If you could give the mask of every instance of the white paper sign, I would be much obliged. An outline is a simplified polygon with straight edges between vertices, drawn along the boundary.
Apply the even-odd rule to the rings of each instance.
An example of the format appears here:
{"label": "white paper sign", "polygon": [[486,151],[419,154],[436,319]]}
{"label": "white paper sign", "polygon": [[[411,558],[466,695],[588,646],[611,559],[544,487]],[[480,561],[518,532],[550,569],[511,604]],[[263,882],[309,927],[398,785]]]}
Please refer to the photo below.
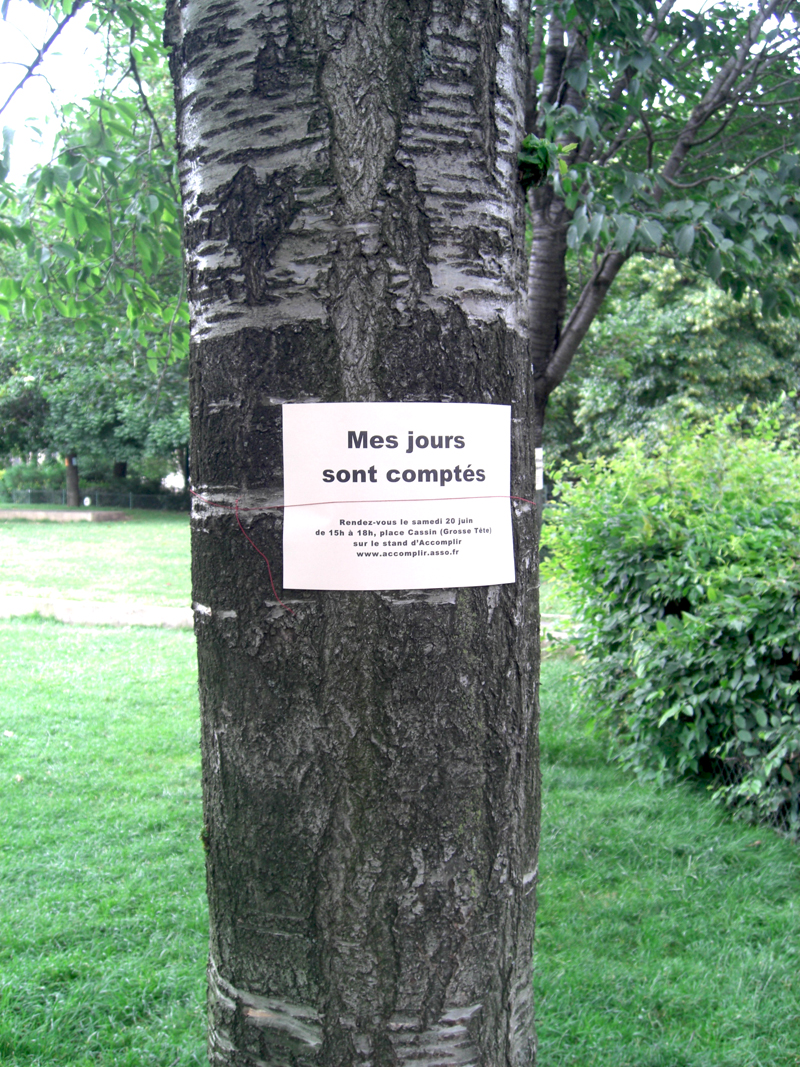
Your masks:
{"label": "white paper sign", "polygon": [[283,408],[284,492],[284,588],[342,590],[377,590],[439,588],[510,583],[515,581],[510,506],[510,407],[497,405],[416,403],[284,404]]}

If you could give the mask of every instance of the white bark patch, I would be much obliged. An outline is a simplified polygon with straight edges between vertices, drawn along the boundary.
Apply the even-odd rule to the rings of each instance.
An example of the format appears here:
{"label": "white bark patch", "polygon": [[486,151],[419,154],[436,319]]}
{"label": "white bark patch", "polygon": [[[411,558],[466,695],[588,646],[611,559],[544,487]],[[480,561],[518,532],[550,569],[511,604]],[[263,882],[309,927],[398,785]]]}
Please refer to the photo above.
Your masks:
{"label": "white bark patch", "polygon": [[406,1016],[393,1016],[388,1025],[391,1042],[399,1064],[412,1067],[479,1067],[480,1055],[471,1037],[467,1024],[481,1009],[480,1003],[466,1007],[450,1009],[443,1014],[435,1025],[426,1030],[420,1030],[420,1020]]}
{"label": "white bark patch", "polygon": [[244,1015],[247,1021],[257,1026],[281,1031],[313,1048],[320,1046],[322,1041],[321,1028],[310,1026],[296,1017],[295,1006],[281,1004],[275,1001],[269,1009],[248,1007],[244,1009]]}
{"label": "white bark patch", "polygon": [[223,518],[228,519],[238,511],[240,520],[244,526],[254,514],[262,514],[272,511],[278,516],[282,514],[283,494],[253,490],[230,490],[230,488],[198,486],[192,498],[192,508],[191,517],[193,522],[202,522],[210,518]]}
{"label": "white bark patch", "polygon": [[208,414],[215,414],[221,411],[225,411],[231,409],[235,409],[240,410],[242,406],[241,398],[223,398],[208,402],[207,409]]}
{"label": "white bark patch", "polygon": [[500,586],[490,586],[487,596],[488,618],[489,623],[491,623],[494,612],[499,603],[500,597]]}
{"label": "white bark patch", "polygon": [[208,1047],[209,1060],[212,1065],[216,1062],[225,1063],[229,1062],[226,1055],[223,1059],[223,1054],[235,1051],[235,1047],[227,1034],[222,1032],[221,1028],[217,1027],[209,1028],[208,1037],[209,1049]]}
{"label": "white bark patch", "polygon": [[532,884],[536,879],[538,875],[538,864],[533,870],[526,873],[523,877],[523,886],[526,887]]}
{"label": "white bark patch", "polygon": [[264,997],[235,987],[221,976],[214,960],[210,958],[208,969],[210,995],[230,1010],[241,1010],[246,1021],[260,1027],[279,1031],[316,1050],[322,1043],[322,1031],[319,1014],[314,1007],[292,1003],[276,998]]}
{"label": "white bark patch", "polygon": [[[188,246],[189,266],[200,283],[193,288],[192,313],[195,339],[206,340],[313,321],[330,321],[336,331],[347,399],[361,400],[373,397],[372,374],[386,301],[405,320],[419,300],[436,312],[455,302],[473,323],[502,322],[522,334],[525,319],[518,280],[519,206],[515,195],[517,143],[523,120],[520,64],[515,59],[520,9],[515,0],[503,0],[492,62],[491,93],[478,88],[463,72],[481,69],[486,29],[478,0],[465,3],[458,34],[453,32],[451,11],[445,0],[436,0],[424,47],[426,74],[415,95],[420,104],[398,130],[389,57],[385,45],[390,5],[366,5],[359,18],[323,25],[311,7],[302,17],[327,53],[319,84],[314,73],[314,42],[305,40],[306,66],[294,62],[281,77],[290,28],[286,5],[237,0],[225,4],[225,35],[218,39],[219,14],[215,6],[188,0],[181,13],[184,32],[209,42],[183,78],[180,137],[184,147],[181,174],[187,226],[209,236]],[[246,165],[263,184],[276,175],[292,176],[293,218],[280,233],[262,278],[270,300],[249,293],[239,255],[224,235],[213,236],[213,214],[221,194]],[[386,167],[394,159],[412,174],[431,239],[426,260],[430,282],[421,293],[418,279],[386,256],[381,227],[392,200],[386,198]],[[257,93],[252,92],[258,64],[256,46],[266,41],[273,42],[275,78]],[[326,35],[337,34],[346,26],[332,49]],[[321,103],[329,118],[317,122]],[[319,181],[321,174],[331,175],[332,185]],[[475,94],[489,101],[483,109]]]}
{"label": "white bark patch", "polygon": [[418,591],[413,591],[407,596],[392,597],[385,594],[379,594],[383,600],[393,606],[398,607],[421,603],[428,605],[456,605],[456,590],[444,590],[425,594]]}
{"label": "white bark patch", "polygon": [[[279,79],[253,92],[258,72],[258,46],[271,39],[279,52],[287,45],[288,23],[286,6],[253,0],[235,0],[224,5],[224,34],[219,35],[220,13],[217,6],[190,0],[181,9],[182,34],[191,34],[199,55],[183,76],[179,134],[183,147],[181,178],[186,225],[209,236],[188,249],[189,266],[198,280],[192,304],[194,336],[199,340],[228,336],[247,328],[260,329],[326,318],[326,279],[332,223],[333,191],[317,180],[310,184],[297,179],[306,173],[320,174],[327,166],[328,129],[310,129],[310,119],[318,102],[313,61],[307,64],[302,77],[296,65],[288,82]],[[268,304],[252,299],[243,276],[234,274],[241,259],[225,235],[214,238],[214,218],[221,191],[235,179],[245,165],[251,168],[258,183],[277,173],[293,175],[294,219],[285,232],[285,247],[277,249],[265,279],[274,295]],[[218,287],[216,273],[227,275],[225,287]]]}
{"label": "white bark patch", "polygon": [[414,170],[431,231],[429,266],[433,285],[424,302],[438,310],[454,299],[474,322],[491,322],[500,318],[515,332],[524,333],[524,309],[518,282],[518,261],[507,252],[518,244],[518,204],[513,193],[516,176],[517,141],[522,124],[520,78],[514,42],[519,16],[518,4],[509,0],[502,7],[502,37],[497,46],[492,120],[497,140],[491,166],[484,150],[487,117],[475,105],[475,85],[464,77],[464,53],[471,53],[478,62],[482,28],[481,11],[475,2],[464,5],[457,46],[441,2],[436,4],[428,38],[431,72],[418,91],[419,109],[405,118],[397,159]]}

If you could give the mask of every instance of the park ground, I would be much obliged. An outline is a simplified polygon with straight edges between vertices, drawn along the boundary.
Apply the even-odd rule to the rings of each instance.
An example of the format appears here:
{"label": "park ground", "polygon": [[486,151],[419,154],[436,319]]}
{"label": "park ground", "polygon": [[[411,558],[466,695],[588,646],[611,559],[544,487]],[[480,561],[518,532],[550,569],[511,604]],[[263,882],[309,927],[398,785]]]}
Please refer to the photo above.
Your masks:
{"label": "park ground", "polygon": [[[207,921],[204,888],[196,678],[193,638],[188,630],[135,626],[70,625],[31,615],[0,620],[0,1064],[17,1067],[181,1067],[204,1063],[204,994]],[[607,761],[603,739],[588,733],[571,691],[579,663],[552,644],[542,672],[542,765],[544,792],[535,983],[540,1067],[800,1067],[800,857],[796,846],[769,829],[732,821],[700,787],[641,785]],[[137,516],[128,524],[0,524],[0,596],[159,608],[189,605],[188,522],[186,516]]]}

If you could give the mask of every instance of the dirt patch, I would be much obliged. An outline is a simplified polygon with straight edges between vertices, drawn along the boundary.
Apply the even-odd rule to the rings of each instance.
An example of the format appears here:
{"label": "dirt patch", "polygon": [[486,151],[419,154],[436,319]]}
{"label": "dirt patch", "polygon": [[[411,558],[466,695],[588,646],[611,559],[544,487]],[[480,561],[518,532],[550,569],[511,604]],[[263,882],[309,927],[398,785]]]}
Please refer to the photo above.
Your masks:
{"label": "dirt patch", "polygon": [[0,507],[0,520],[52,521],[62,523],[80,521],[100,522],[117,521],[129,521],[129,515],[122,511],[64,510],[5,509]]}
{"label": "dirt patch", "polygon": [[58,600],[26,596],[1,596],[0,601],[0,619],[37,614],[70,624],[125,626],[129,625],[161,627],[175,629],[191,629],[193,625],[193,613],[191,608],[164,607],[108,602]]}

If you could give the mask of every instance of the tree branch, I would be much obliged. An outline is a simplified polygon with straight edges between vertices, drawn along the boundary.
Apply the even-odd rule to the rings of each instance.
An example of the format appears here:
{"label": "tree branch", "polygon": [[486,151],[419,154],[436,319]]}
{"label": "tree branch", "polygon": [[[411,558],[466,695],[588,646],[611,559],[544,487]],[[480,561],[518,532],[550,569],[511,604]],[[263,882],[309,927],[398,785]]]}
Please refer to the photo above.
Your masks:
{"label": "tree branch", "polygon": [[162,151],[166,151],[164,142],[158,122],[151,108],[142,84],[133,50],[131,47],[129,54],[131,72],[135,81],[146,112],[157,134],[159,145]]}
{"label": "tree branch", "polygon": [[761,6],[749,24],[744,39],[734,54],[720,70],[700,102],[695,106],[689,119],[679,135],[672,151],[661,172],[662,177],[669,181],[675,178],[694,144],[697,133],[713,114],[727,103],[730,89],[752,58],[750,51],[757,40],[764,24],[780,7],[780,0],[773,0],[766,6]]}
{"label": "tree branch", "polygon": [[24,75],[0,108],[0,115],[4,112],[14,97],[22,88],[31,77],[36,68],[40,65],[44,57],[52,46],[68,23],[75,17],[80,10],[89,0],[74,0],[71,10],[58,24],[51,35],[38,51],[32,63],[26,67]]}
{"label": "tree branch", "polygon": [[648,44],[652,42],[657,36],[661,26],[675,4],[676,0],[664,0],[657,9],[655,18],[643,35],[644,42]]}
{"label": "tree branch", "polygon": [[544,376],[546,392],[548,396],[563,380],[578,348],[595,318],[615,277],[628,258],[623,252],[608,252],[603,258],[598,268],[584,287],[579,298],[568,319],[552,357],[549,362]]}
{"label": "tree branch", "polygon": [[602,152],[598,158],[598,162],[602,167],[611,160],[623,144],[635,120],[635,115],[630,113],[611,144],[605,152]]}
{"label": "tree branch", "polygon": [[534,78],[534,74],[542,62],[542,52],[544,41],[544,15],[541,8],[537,7],[535,16],[533,38],[530,43],[528,57],[528,85],[526,97],[525,126],[526,134],[534,131],[536,127],[538,84]]}
{"label": "tree branch", "polygon": [[[657,11],[655,20],[643,35],[643,40],[649,44],[656,38],[660,27],[677,0],[664,0]],[[601,154],[600,161],[604,165],[618,150],[624,141],[626,135],[634,121],[633,117],[629,117],[622,128],[615,137],[610,148],[606,152]],[[633,69],[629,67],[622,76],[618,78],[608,95],[609,102],[616,102],[630,83]],[[575,154],[575,162],[588,162],[595,147],[591,139],[586,138]]]}
{"label": "tree branch", "polygon": [[779,145],[750,160],[734,173],[728,173],[720,174],[718,170],[713,170],[702,177],[690,182],[679,182],[673,179],[665,178],[669,185],[677,189],[686,190],[702,186],[712,179],[721,180],[739,176],[765,160],[785,152],[785,145]]}

